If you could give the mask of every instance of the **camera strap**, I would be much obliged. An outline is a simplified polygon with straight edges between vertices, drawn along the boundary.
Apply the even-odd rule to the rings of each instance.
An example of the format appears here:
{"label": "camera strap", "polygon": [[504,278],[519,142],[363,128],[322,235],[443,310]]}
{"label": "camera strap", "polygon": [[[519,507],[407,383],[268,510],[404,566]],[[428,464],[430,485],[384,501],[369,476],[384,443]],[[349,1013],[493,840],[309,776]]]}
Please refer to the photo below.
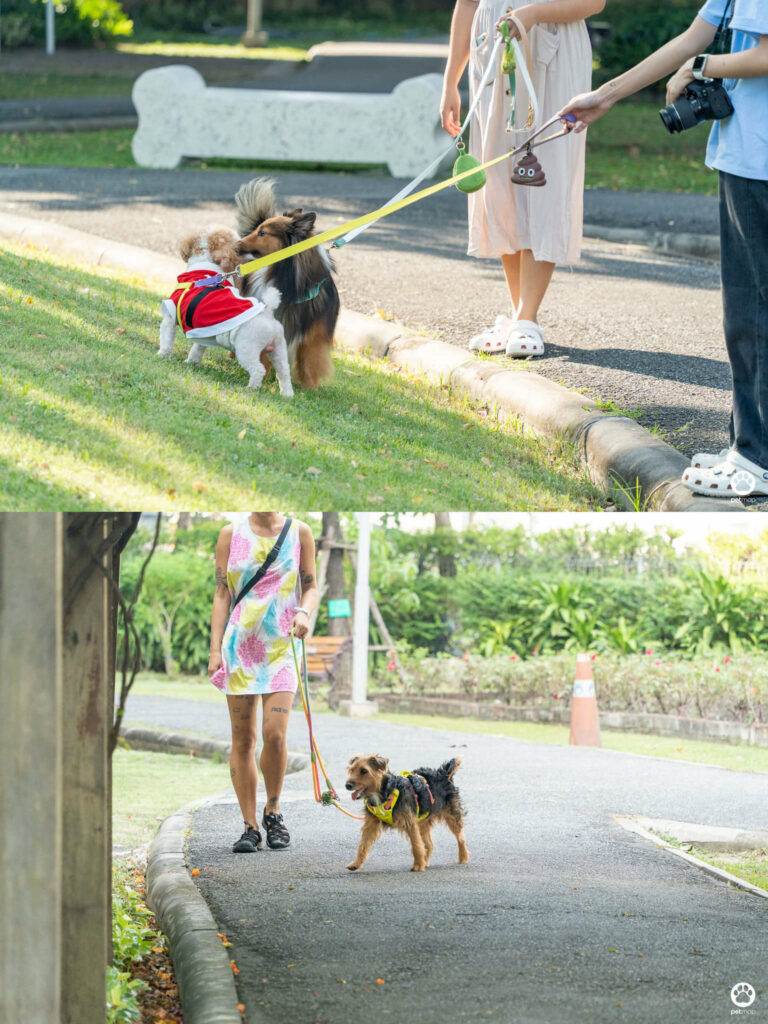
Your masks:
{"label": "camera strap", "polygon": [[726,0],[722,16],[716,31],[715,37],[712,45],[714,53],[721,54],[729,52],[731,43],[730,36],[730,24],[733,14],[733,8],[735,4],[735,0]]}

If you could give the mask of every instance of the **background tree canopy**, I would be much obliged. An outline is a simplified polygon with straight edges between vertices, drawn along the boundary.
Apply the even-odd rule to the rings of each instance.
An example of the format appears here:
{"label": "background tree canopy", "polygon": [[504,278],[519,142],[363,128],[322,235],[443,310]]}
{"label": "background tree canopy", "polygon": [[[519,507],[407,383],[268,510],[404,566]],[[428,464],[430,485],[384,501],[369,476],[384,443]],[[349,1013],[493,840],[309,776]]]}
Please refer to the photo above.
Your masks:
{"label": "background tree canopy", "polygon": [[[371,587],[389,630],[403,652],[416,660],[428,655],[515,656],[520,659],[566,651],[586,650],[631,655],[653,649],[690,658],[710,652],[760,652],[768,643],[768,544],[746,538],[719,538],[711,554],[679,554],[673,531],[652,535],[620,526],[594,533],[581,527],[528,536],[522,529],[442,530],[407,533],[392,525],[372,532]],[[222,521],[210,520],[176,532],[167,529],[149,569],[136,615],[143,641],[145,667],[158,671],[204,673],[207,663],[214,546]],[[139,531],[130,544],[123,563],[123,585],[130,594],[147,536]],[[354,518],[342,517],[346,538],[354,539]],[[323,605],[316,632],[327,632],[327,613]],[[348,594],[354,587],[350,560],[346,563]],[[456,575],[439,575],[451,562]],[[372,624],[372,641],[382,642]]]}

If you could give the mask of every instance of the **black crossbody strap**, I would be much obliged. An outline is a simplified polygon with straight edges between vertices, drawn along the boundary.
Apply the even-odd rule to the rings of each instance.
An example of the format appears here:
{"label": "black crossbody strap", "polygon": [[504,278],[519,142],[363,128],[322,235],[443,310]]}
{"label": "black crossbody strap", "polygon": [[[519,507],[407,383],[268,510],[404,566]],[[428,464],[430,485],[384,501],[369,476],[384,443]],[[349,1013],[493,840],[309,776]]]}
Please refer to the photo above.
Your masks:
{"label": "black crossbody strap", "polygon": [[734,0],[726,0],[724,11],[717,29],[713,44],[713,51],[717,54],[721,54],[730,49],[730,42],[728,37],[730,21],[732,16],[731,10],[734,5]]}
{"label": "black crossbody strap", "polygon": [[238,603],[259,583],[276,559],[290,528],[292,521],[292,517],[286,517],[285,522],[273,546],[266,557],[264,561],[251,578],[242,588],[233,601],[231,611],[235,608]]}

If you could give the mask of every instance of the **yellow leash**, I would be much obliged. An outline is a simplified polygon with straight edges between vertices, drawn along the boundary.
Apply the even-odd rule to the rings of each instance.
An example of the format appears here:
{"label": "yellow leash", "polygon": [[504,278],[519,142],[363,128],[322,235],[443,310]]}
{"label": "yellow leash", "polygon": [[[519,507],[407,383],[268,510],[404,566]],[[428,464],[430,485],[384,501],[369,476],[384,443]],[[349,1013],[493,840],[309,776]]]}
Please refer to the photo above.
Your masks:
{"label": "yellow leash", "polygon": [[396,202],[390,203],[357,218],[269,254],[244,263],[239,266],[240,275],[247,275],[292,257],[326,242],[331,242],[359,227],[363,227],[456,184],[456,183],[502,162],[521,151],[526,146],[521,146],[417,192]]}

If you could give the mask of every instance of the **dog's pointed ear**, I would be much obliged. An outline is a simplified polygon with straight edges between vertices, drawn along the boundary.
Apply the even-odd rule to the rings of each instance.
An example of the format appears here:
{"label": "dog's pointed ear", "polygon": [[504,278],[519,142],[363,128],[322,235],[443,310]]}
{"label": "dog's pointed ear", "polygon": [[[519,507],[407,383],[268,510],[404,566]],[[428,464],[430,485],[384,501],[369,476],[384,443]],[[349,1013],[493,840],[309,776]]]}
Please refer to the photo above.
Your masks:
{"label": "dog's pointed ear", "polygon": [[290,214],[291,221],[290,230],[301,238],[306,238],[311,234],[314,228],[316,220],[316,213],[310,211],[305,213],[301,210],[297,210]]}
{"label": "dog's pointed ear", "polygon": [[372,767],[378,770],[385,771],[389,763],[389,759],[377,754],[371,756],[370,763]]}
{"label": "dog's pointed ear", "polygon": [[351,766],[356,760],[364,759],[365,755],[361,754],[357,754],[350,757],[348,761],[348,766]]}

